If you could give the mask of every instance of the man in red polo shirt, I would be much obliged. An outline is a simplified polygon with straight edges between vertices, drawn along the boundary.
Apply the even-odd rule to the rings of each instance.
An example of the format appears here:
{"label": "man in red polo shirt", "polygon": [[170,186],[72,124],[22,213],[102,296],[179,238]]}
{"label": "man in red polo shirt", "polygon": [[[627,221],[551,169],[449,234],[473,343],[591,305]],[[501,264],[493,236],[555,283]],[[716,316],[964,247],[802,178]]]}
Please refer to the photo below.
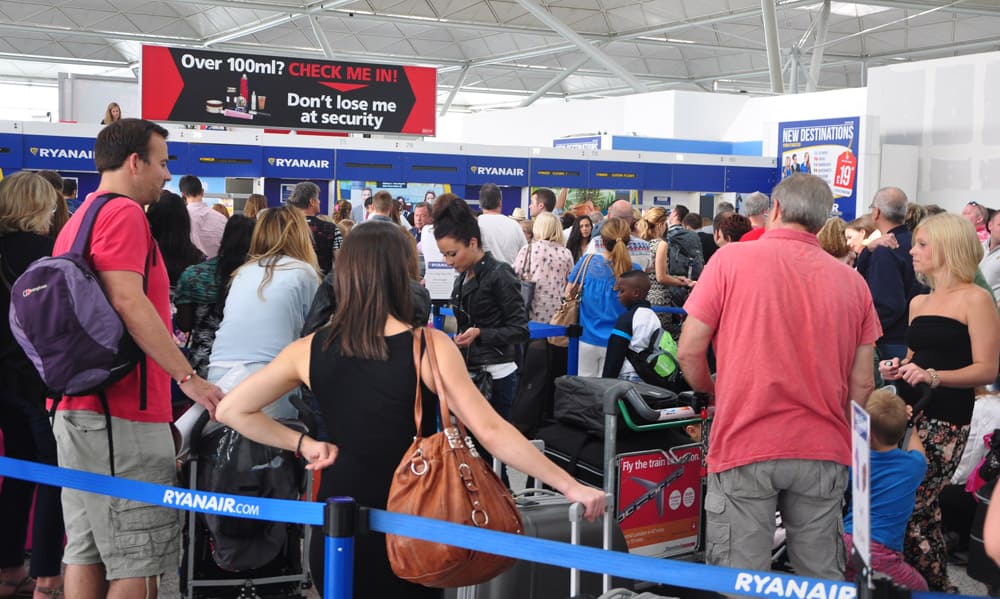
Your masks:
{"label": "man in red polo shirt", "polygon": [[740,242],[752,241],[756,241],[764,234],[770,201],[767,195],[761,192],[755,192],[744,200],[741,209],[741,213],[749,219],[753,228],[747,233],[740,238]]}
{"label": "man in red polo shirt", "polygon": [[[70,250],[85,214],[97,196],[111,192],[122,195],[109,201],[100,211],[93,225],[87,257],[128,331],[147,357],[146,410],[140,409],[141,378],[139,367],[104,390],[109,408],[114,456],[109,455],[107,424],[98,396],[66,396],[58,403],[54,426],[59,465],[65,467],[108,475],[113,458],[117,477],[172,485],[176,478],[173,439],[169,426],[172,419],[170,378],[177,380],[183,393],[212,412],[222,397],[221,390],[196,375],[170,335],[169,283],[163,259],[152,236],[142,207],[156,201],[164,184],[170,179],[165,128],[143,119],[121,119],[106,126],[97,136],[94,151],[95,164],[101,175],[98,191],[90,195],[63,228],[55,243],[54,256]],[[67,537],[65,587],[67,597],[157,597],[158,577],[177,566],[179,543],[179,515],[172,509],[64,488],[62,498]],[[142,278],[148,270],[146,289]]]}
{"label": "man in red polo shirt", "polygon": [[[711,564],[768,571],[777,508],[788,531],[789,557],[799,575],[842,580],[845,564],[841,510],[850,459],[849,401],[864,404],[873,387],[873,343],[882,333],[867,284],[857,273],[822,250],[815,236],[831,210],[833,199],[829,186],[815,175],[792,174],[774,189],[765,234],[754,244],[727,244],[715,253],[684,306],[688,314],[679,343],[679,359],[686,378],[694,389],[715,394],[716,410],[708,458],[707,527],[707,559]],[[718,374],[713,383],[705,356],[711,341],[717,358]]]}

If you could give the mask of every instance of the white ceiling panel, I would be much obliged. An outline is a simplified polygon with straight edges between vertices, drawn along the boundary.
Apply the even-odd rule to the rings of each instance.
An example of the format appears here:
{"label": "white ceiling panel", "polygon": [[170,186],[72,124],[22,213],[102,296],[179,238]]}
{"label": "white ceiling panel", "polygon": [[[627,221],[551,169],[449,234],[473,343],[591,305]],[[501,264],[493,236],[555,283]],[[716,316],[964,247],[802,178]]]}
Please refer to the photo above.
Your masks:
{"label": "white ceiling panel", "polygon": [[[463,110],[483,101],[482,89],[515,94],[487,103],[499,105],[522,99],[581,61],[582,51],[526,10],[522,2],[536,3],[605,54],[603,62],[592,58],[549,93],[566,98],[626,93],[630,88],[610,72],[608,60],[658,89],[667,84],[682,89],[736,75],[752,89],[767,89],[768,79],[760,0],[357,0],[315,13],[332,47],[354,61],[366,54],[371,60],[448,67],[438,78],[445,95],[458,80],[461,65],[472,67],[451,109]],[[30,55],[27,60],[0,60],[0,75],[52,80],[58,72],[131,74],[129,70],[87,64],[87,60],[133,61],[139,43],[165,43],[164,37],[192,46],[208,46],[228,51],[320,57],[322,52],[304,11],[311,0],[187,0],[0,0],[0,52]],[[867,14],[873,7],[860,1],[843,0],[830,18],[825,61],[837,65],[824,68],[820,78],[821,89],[860,85],[863,62],[882,64],[896,55],[920,59],[1000,48],[1000,0],[966,0],[925,14],[925,0],[879,0],[880,11],[862,16],[841,16],[853,9]],[[819,1],[776,0],[782,61],[800,42],[803,61],[808,61],[814,43]],[[998,43],[958,45],[954,43],[985,40]],[[212,44],[221,35],[233,36],[232,41]]]}

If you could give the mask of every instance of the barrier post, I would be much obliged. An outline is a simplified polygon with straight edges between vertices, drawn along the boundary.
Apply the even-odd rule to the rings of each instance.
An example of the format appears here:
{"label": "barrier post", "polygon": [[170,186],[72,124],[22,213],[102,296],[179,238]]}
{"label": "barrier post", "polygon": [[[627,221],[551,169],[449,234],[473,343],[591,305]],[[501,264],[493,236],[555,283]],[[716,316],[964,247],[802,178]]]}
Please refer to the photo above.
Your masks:
{"label": "barrier post", "polygon": [[351,599],[353,595],[354,537],[357,530],[357,505],[352,497],[331,497],[325,506],[323,527],[325,538],[324,571],[324,599]]}
{"label": "barrier post", "polygon": [[567,375],[574,376],[578,375],[579,349],[579,338],[582,333],[582,326],[578,325],[570,325],[566,327],[566,332],[568,339],[567,368]]}

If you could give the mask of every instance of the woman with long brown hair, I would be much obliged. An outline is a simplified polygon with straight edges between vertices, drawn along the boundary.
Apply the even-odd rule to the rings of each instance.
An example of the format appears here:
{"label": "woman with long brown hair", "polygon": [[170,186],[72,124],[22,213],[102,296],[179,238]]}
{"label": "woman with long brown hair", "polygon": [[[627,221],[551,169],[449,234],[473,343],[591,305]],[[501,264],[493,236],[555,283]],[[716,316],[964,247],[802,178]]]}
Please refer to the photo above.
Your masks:
{"label": "woman with long brown hair", "polygon": [[[330,325],[288,346],[272,363],[230,392],[218,407],[217,419],[257,442],[300,452],[312,469],[326,468],[320,484],[319,499],[351,495],[359,504],[384,510],[394,471],[417,431],[413,407],[417,379],[413,353],[412,305],[407,264],[412,262],[413,247],[407,233],[392,223],[373,221],[357,227],[346,240],[338,257],[334,277],[335,295],[340,299]],[[594,519],[604,508],[603,492],[580,484],[536,450],[519,433],[493,410],[470,380],[459,348],[440,331],[426,330],[435,340],[436,358],[454,415],[493,453],[505,463],[539,479],[575,501],[584,502],[587,518]],[[391,572],[383,533],[360,533],[355,539],[354,588],[355,597],[397,597],[439,599],[444,591],[402,581]],[[325,444],[275,421],[261,411],[265,406],[301,384],[308,385],[317,398],[332,442]],[[430,359],[425,352],[421,361],[423,409],[422,434],[436,431],[437,387],[431,376]],[[323,591],[324,536],[316,529],[310,550],[313,576]]]}
{"label": "woman with long brown hair", "polygon": [[[224,302],[222,321],[217,332],[209,363],[209,380],[224,388],[230,388],[251,373],[260,369],[276,357],[285,346],[298,338],[316,291],[320,283],[319,269],[309,229],[303,213],[290,205],[266,210],[257,222],[251,240],[247,261],[234,274],[227,290],[220,287],[220,301]],[[276,416],[295,416],[289,401],[283,401],[270,408]]]}
{"label": "woman with long brown hair", "polygon": [[641,270],[640,266],[633,262],[628,250],[630,238],[630,227],[624,219],[611,218],[599,229],[604,248],[599,253],[583,256],[568,275],[568,283],[565,294],[571,290],[573,282],[581,268],[582,290],[579,314],[579,323],[583,330],[580,341],[578,375],[600,377],[603,371],[603,365],[608,342],[616,319],[625,309],[618,300],[616,288],[618,277],[630,270]]}

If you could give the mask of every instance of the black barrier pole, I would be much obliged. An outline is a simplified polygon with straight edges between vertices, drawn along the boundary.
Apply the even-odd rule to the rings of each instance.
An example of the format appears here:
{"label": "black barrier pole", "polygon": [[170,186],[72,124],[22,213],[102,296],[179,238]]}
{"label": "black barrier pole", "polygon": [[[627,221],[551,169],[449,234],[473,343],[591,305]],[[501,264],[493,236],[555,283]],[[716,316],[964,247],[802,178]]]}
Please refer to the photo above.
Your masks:
{"label": "black barrier pole", "polygon": [[354,538],[357,528],[357,507],[352,497],[331,497],[327,502],[324,512],[325,553],[324,558],[324,599],[351,599],[353,595]]}

